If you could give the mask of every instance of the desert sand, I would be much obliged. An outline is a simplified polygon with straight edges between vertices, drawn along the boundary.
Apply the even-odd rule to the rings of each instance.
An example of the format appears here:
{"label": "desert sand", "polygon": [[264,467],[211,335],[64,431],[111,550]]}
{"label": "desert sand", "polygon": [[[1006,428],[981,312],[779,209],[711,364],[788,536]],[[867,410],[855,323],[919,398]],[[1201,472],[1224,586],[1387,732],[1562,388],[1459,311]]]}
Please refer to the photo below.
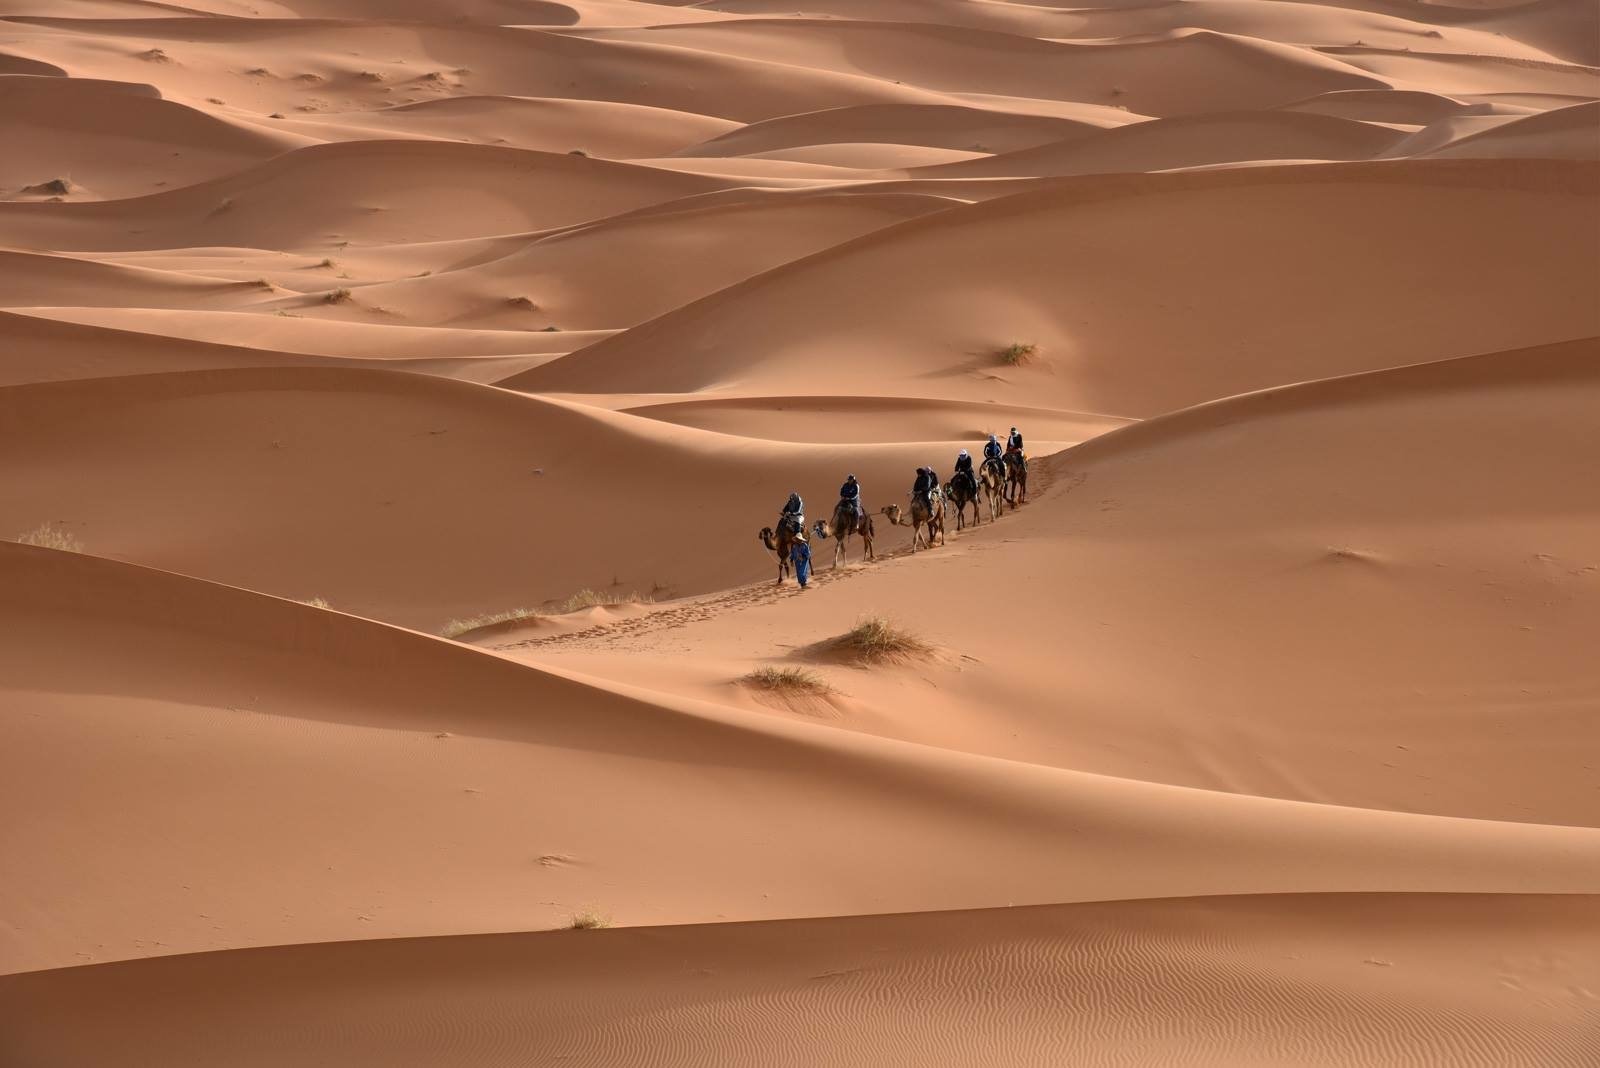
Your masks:
{"label": "desert sand", "polygon": [[[1585,1],[1227,0],[1064,7],[1031,0],[176,0],[17,0],[0,11],[0,909],[0,1062],[10,1066],[1065,1066],[1572,1066],[1600,1064],[1600,9]],[[881,509],[906,503],[914,473],[1017,426],[1029,443],[1027,499],[982,503],[926,548]],[[862,480],[876,555],[813,533],[812,583],[802,592],[757,537],[793,489],[826,521],[846,472]],[[849,637],[876,620],[900,641],[879,655]]]}

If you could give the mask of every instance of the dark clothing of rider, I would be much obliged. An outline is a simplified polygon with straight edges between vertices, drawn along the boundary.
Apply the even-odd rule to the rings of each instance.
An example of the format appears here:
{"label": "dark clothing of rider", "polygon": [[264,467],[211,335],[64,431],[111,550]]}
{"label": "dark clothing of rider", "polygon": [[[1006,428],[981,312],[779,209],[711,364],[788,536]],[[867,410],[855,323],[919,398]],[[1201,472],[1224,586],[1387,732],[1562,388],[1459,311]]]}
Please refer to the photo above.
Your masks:
{"label": "dark clothing of rider", "polygon": [[851,475],[840,488],[840,503],[851,509],[858,515],[863,514],[863,505],[860,498],[860,483]]}
{"label": "dark clothing of rider", "polygon": [[963,453],[955,460],[955,469],[956,473],[971,476],[973,471],[973,461],[969,454]]}
{"label": "dark clothing of rider", "polygon": [[804,521],[803,517],[804,509],[803,501],[798,493],[792,492],[782,510],[782,519],[790,525],[791,529],[797,531],[803,528]]}
{"label": "dark clothing of rider", "polygon": [[1002,456],[1003,448],[997,439],[993,439],[985,444],[984,451],[985,458],[991,460],[997,460]]}
{"label": "dark clothing of rider", "polygon": [[937,483],[936,477],[931,468],[919,468],[913,488],[913,495],[917,497],[925,497],[929,495],[932,489]]}
{"label": "dark clothing of rider", "polygon": [[1008,449],[1020,452],[1024,450],[1023,437],[1019,431],[1013,430],[1010,435],[1008,441]]}

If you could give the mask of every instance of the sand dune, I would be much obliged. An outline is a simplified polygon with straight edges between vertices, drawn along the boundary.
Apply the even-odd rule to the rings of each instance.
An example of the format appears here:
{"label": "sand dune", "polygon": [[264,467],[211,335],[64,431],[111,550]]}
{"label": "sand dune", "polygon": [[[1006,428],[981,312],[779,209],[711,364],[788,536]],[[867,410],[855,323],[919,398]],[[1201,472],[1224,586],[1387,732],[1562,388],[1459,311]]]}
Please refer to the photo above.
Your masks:
{"label": "sand dune", "polygon": [[[980,528],[921,569],[881,568],[826,588],[800,606],[782,604],[607,645],[533,646],[528,655],[591,672],[613,662],[626,678],[713,700],[736,664],[790,662],[811,636],[846,629],[859,604],[891,605],[937,645],[962,653],[961,668],[924,693],[900,679],[816,665],[846,698],[830,714],[831,724],[953,749],[1119,776],[1368,808],[1592,826],[1600,822],[1585,738],[1594,682],[1583,652],[1600,619],[1591,596],[1600,508],[1569,493],[1600,456],[1600,436],[1586,414],[1600,397],[1600,341],[1590,340],[1267,391],[1123,427],[1053,457],[1042,471],[1049,497],[1000,526]],[[988,629],[937,607],[949,592],[980,588],[1013,625]],[[696,649],[705,667],[687,671],[658,661],[662,643]],[[868,481],[869,501],[901,500],[898,486]]]}
{"label": "sand dune", "polygon": [[[1140,416],[1277,383],[1600,333],[1600,250],[1590,239],[1597,219],[1594,168],[1581,164],[1454,161],[1350,166],[1338,171],[1297,167],[1100,179],[961,208],[898,226],[759,277],[506,383],[530,390],[686,392],[736,387],[751,376],[798,391],[830,356],[829,392],[860,380],[913,382],[925,393],[1014,400],[1047,398],[1056,407]],[[994,354],[1018,340],[1039,345],[1040,359],[1030,366],[1005,368]],[[879,278],[916,279],[901,301],[866,287]],[[650,358],[664,349],[680,354],[671,363]],[[852,350],[872,363],[838,358]]]}
{"label": "sand dune", "polygon": [[[1593,751],[1600,566],[1600,9],[1589,0],[1106,0],[1087,7],[1012,0],[17,0],[0,19],[0,823],[0,1061],[22,1068],[74,1065],[1133,1065],[1585,1068],[1598,1060],[1600,825]],[[1029,444],[1026,499],[967,507],[928,548],[893,520],[920,465],[949,477],[956,455],[1017,426]],[[792,489],[825,521],[847,472],[859,476],[876,552],[811,532],[814,570],[803,594],[756,535]]]}
{"label": "sand dune", "polygon": [[[624,594],[698,593],[770,575],[770,558],[755,540],[758,527],[772,522],[792,483],[822,489],[848,464],[877,485],[917,463],[916,446],[791,445],[750,441],[474,386],[385,372],[277,368],[79,381],[2,390],[8,463],[0,530],[24,531],[44,521],[62,521],[96,552],[288,596],[320,596],[353,611],[433,631],[453,617],[561,600],[586,587]],[[697,522],[639,534],[654,515],[670,515],[690,472],[723,487]],[[590,487],[621,479],[641,481],[628,495],[597,500]],[[186,482],[211,488],[203,495],[174,496],[164,487]],[[469,529],[473,552],[456,550]]]}
{"label": "sand dune", "polygon": [[1047,116],[998,112],[992,109],[943,105],[874,105],[826,110],[752,123],[683,150],[678,154],[689,156],[742,155],[845,141],[868,142],[990,152],[1013,152],[1055,142],[1089,130],[1103,128],[1104,123],[1079,122]]}
{"label": "sand dune", "polygon": [[1590,102],[1514,119],[1483,131],[1468,134],[1430,152],[1434,157],[1489,156],[1500,158],[1567,158],[1593,160],[1600,159],[1600,102]]}
{"label": "sand dune", "polygon": [[[281,156],[237,175],[129,201],[52,206],[29,204],[0,205],[0,234],[14,242],[61,248],[102,249],[245,244],[260,248],[328,247],[338,240],[361,243],[420,242],[567,225],[723,186],[714,179],[668,173],[600,160],[495,147],[418,141],[372,141],[312,146]],[[323,195],[321,190],[344,190],[338,197]]]}
{"label": "sand dune", "polygon": [[[968,907],[988,899],[1001,869],[1009,902],[1314,890],[1594,892],[1600,832],[1306,805],[1086,775],[886,740],[537,668],[327,610],[55,550],[0,544],[4,610],[18,639],[5,644],[7,806],[27,803],[36,818],[8,831],[8,854],[18,862],[10,893],[24,922],[6,932],[6,959],[17,970],[227,946],[549,926],[589,904],[627,922],[671,922]],[[86,824],[72,800],[93,782],[120,803]],[[1040,851],[1041,834],[1072,847]],[[135,908],[145,921],[135,930],[122,919]]]}
{"label": "sand dune", "polygon": [[[347,1065],[501,1064],[519,1051],[579,1065],[745,1063],[771,1065],[1065,1064],[1352,1065],[1412,1063],[1583,1065],[1592,1051],[1591,1007],[1583,992],[1596,984],[1593,898],[1305,896],[1159,901],[873,918],[359,943],[180,957],[0,979],[0,999],[19,1019],[13,1041],[30,1065],[198,1063],[225,1051],[241,1067],[334,1058]],[[953,978],[977,976],[982,991],[966,997]],[[90,1022],[75,1019],[84,1002],[108,1006]],[[1302,1040],[1309,1028],[1329,1037],[1309,1049]],[[179,1027],[172,1001],[187,1006]]]}
{"label": "sand dune", "polygon": [[[1122,44],[1077,45],[924,24],[752,20],[747,22],[588,32],[600,40],[670,43],[681,47],[745,55],[912,84],[947,92],[976,92],[1051,97],[1125,106],[1141,114],[1165,116],[1270,106],[1337,89],[1380,87],[1386,83],[1334,59],[1266,42],[1209,33],[1192,33],[1168,40]],[[1545,81],[1527,78],[1517,84],[1567,85],[1553,74]]]}
{"label": "sand dune", "polygon": [[296,116],[295,128],[331,140],[408,136],[495,144],[554,153],[580,151],[594,157],[622,159],[664,155],[701,140],[743,128],[728,120],[640,105],[598,101],[499,96],[467,96],[429,100],[377,110]]}
{"label": "sand dune", "polygon": [[1364,160],[1383,154],[1403,139],[1393,131],[1361,122],[1321,115],[1263,112],[1239,114],[1216,113],[1190,118],[1155,120],[1082,135],[1056,143],[1011,153],[1004,156],[952,164],[923,171],[925,177],[1033,174],[1045,176],[1166,170],[1254,160]]}
{"label": "sand dune", "polygon": [[935,197],[891,194],[788,196],[748,192],[687,198],[663,207],[533,237],[522,247],[499,258],[459,270],[370,287],[361,297],[402,311],[410,322],[445,322],[539,330],[554,324],[564,330],[614,329],[634,325],[776,267],[895,223],[945,209],[949,203]]}
{"label": "sand dune", "polygon": [[18,19],[8,52],[23,60],[53,64],[58,70],[156,84],[169,98],[223,99],[227,106],[258,114],[363,110],[381,103],[413,103],[457,94],[581,98],[695,113],[745,122],[845,104],[940,101],[937,94],[875,79],[821,70],[792,69],[775,79],[767,61],[645,42],[603,41],[534,29],[434,25],[423,44],[414,37],[397,45],[408,22],[293,20],[286,27],[273,20],[226,18],[140,18],[112,21]]}
{"label": "sand dune", "polygon": [[27,189],[59,181],[67,183],[60,194],[42,191],[30,195],[61,195],[76,200],[136,196],[156,191],[159,187],[185,185],[230,173],[307,142],[291,134],[269,133],[225,121],[161,98],[150,86],[72,78],[47,78],[20,76],[0,76],[0,137],[9,147],[0,165],[0,197],[13,200]]}

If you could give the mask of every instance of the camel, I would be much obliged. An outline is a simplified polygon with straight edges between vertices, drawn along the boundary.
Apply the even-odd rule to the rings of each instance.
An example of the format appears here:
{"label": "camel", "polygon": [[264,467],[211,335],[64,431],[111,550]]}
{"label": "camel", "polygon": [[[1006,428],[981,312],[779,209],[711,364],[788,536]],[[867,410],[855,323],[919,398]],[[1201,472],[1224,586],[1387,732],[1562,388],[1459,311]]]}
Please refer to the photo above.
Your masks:
{"label": "camel", "polygon": [[837,568],[845,559],[847,538],[857,534],[863,542],[864,559],[869,561],[875,558],[873,543],[875,534],[871,516],[848,506],[845,501],[841,501],[836,507],[831,522],[819,518],[814,525],[814,532],[820,539],[835,538],[836,542],[833,567]]}
{"label": "camel", "polygon": [[777,585],[781,586],[790,572],[790,553],[793,546],[800,538],[799,533],[789,528],[786,524],[780,523],[780,528],[776,534],[771,527],[763,527],[758,536],[765,547],[777,555],[778,563],[778,572]]}
{"label": "camel", "polygon": [[980,486],[988,505],[992,521],[998,520],[1002,511],[1005,493],[1003,462],[997,461],[986,461],[980,470]]}
{"label": "camel", "polygon": [[955,509],[958,532],[964,529],[965,523],[964,516],[965,508],[969,503],[973,509],[975,526],[980,523],[980,509],[977,493],[959,476],[944,484],[944,497]]}
{"label": "camel", "polygon": [[932,548],[934,534],[937,533],[941,546],[945,541],[943,498],[937,491],[926,497],[912,497],[909,518],[904,518],[905,514],[899,506],[893,504],[885,506],[881,511],[893,525],[900,526],[913,526],[912,553],[916,551],[920,539],[927,548]]}
{"label": "camel", "polygon": [[1006,477],[1006,497],[1014,509],[1020,503],[1026,503],[1027,468],[1025,457],[1020,452],[1007,452],[1004,457]]}

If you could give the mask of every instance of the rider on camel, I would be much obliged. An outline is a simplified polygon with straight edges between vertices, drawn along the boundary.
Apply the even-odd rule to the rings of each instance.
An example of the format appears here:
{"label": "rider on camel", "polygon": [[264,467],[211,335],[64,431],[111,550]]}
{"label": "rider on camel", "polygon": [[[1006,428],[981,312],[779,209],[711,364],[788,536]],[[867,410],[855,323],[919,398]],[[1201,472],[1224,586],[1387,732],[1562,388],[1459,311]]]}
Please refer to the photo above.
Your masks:
{"label": "rider on camel", "polygon": [[859,482],[854,474],[848,474],[845,481],[840,490],[840,502],[852,509],[858,521],[864,516],[864,505],[861,498]]}
{"label": "rider on camel", "polygon": [[799,537],[804,538],[804,505],[801,497],[796,491],[791,493],[780,513],[780,528],[785,526]]}
{"label": "rider on camel", "polygon": [[977,482],[973,469],[973,459],[967,449],[961,449],[956,459],[954,480],[965,485],[971,497],[976,500],[978,490]]}

